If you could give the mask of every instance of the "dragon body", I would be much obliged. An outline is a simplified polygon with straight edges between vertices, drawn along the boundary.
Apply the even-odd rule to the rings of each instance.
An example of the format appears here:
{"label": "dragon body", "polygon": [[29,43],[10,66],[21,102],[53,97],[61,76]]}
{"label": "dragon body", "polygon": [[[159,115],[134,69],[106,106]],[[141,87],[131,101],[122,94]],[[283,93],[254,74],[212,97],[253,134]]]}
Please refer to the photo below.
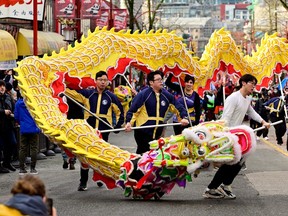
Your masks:
{"label": "dragon body", "polygon": [[182,72],[194,74],[197,87],[205,87],[213,75],[213,71],[219,70],[219,62],[223,62],[227,65],[233,65],[234,69],[240,73],[251,73],[259,77],[278,64],[284,66],[288,61],[287,46],[281,39],[271,36],[264,40],[271,50],[267,48],[259,49],[263,53],[256,56],[265,56],[267,66],[252,57],[244,57],[238,52],[234,42],[228,32],[221,29],[213,34],[204,54],[199,61],[194,59],[181,40],[173,32],[161,31],[145,33],[116,32],[112,30],[108,31],[105,28],[101,30],[96,29],[93,33],[89,32],[88,37],[82,39],[81,43],[76,43],[75,47],[69,46],[67,50],[62,49],[59,53],[54,53],[50,56],[45,55],[42,59],[35,56],[27,57],[18,63],[16,80],[18,80],[22,95],[27,106],[36,123],[45,135],[62,148],[76,155],[80,161],[89,165],[94,171],[94,180],[102,180],[110,190],[118,185],[123,188],[126,196],[132,195],[136,198],[141,197],[145,199],[158,198],[171,191],[175,184],[185,187],[185,181],[190,179],[192,173],[200,168],[205,162],[214,163],[235,163],[254,149],[255,137],[252,130],[245,126],[233,129],[226,128],[224,123],[218,122],[203,123],[196,127],[187,129],[182,135],[166,138],[151,142],[151,151],[142,156],[128,152],[106,142],[99,137],[99,131],[90,127],[86,121],[78,119],[68,120],[66,116],[68,106],[59,95],[68,87],[75,89],[84,88],[95,85],[94,78],[97,71],[103,70],[108,72],[109,79],[113,79],[116,73],[124,73],[127,66],[134,65],[144,71],[160,69],[165,72],[172,71],[176,76],[180,76]]}

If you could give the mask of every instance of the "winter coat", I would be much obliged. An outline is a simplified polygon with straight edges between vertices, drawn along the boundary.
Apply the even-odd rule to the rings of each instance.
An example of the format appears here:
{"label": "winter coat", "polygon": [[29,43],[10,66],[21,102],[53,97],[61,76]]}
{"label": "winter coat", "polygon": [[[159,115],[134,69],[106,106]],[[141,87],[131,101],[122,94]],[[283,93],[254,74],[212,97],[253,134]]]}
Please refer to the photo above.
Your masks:
{"label": "winter coat", "polygon": [[16,121],[20,124],[20,133],[22,134],[26,134],[39,133],[40,131],[40,130],[36,125],[34,120],[31,115],[27,109],[23,99],[20,99],[16,102],[15,107],[14,116]]}
{"label": "winter coat", "polygon": [[[14,215],[18,216],[19,215],[40,216],[48,216],[48,211],[46,206],[41,196],[34,196],[23,194],[16,194],[4,205],[0,205],[0,216]],[[10,214],[5,214],[4,210],[5,211],[9,213]],[[11,214],[14,213],[16,214]]]}
{"label": "winter coat", "polygon": [[13,114],[14,108],[14,104],[13,100],[10,95],[9,96],[6,92],[5,94],[0,96],[0,132],[6,133],[5,132],[5,131],[12,130],[14,127],[14,119],[10,114],[9,116],[5,114],[5,110],[10,110]]}

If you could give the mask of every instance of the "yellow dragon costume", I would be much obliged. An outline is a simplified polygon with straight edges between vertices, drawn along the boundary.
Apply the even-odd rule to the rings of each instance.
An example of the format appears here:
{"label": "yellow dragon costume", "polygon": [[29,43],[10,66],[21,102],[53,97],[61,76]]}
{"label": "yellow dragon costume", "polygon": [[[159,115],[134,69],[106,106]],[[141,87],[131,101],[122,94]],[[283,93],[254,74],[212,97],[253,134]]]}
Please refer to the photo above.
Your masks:
{"label": "yellow dragon costume", "polygon": [[135,198],[158,199],[171,191],[175,184],[184,187],[187,180],[191,180],[191,174],[202,166],[206,162],[229,163],[236,163],[241,157],[249,154],[255,147],[255,136],[250,127],[226,128],[224,122],[208,122],[185,130],[182,135],[165,138],[151,142],[151,151],[141,156],[123,150],[106,142],[99,138],[99,132],[88,125],[85,120],[68,120],[65,114],[69,108],[59,95],[68,87],[76,89],[95,85],[94,78],[97,71],[103,70],[108,72],[109,79],[113,79],[116,73],[124,73],[127,66],[133,65],[147,72],[158,69],[164,72],[172,71],[177,77],[184,73],[194,74],[196,80],[195,84],[200,91],[206,88],[215,77],[215,71],[225,70],[229,73],[236,73],[240,74],[250,73],[257,77],[263,86],[268,81],[262,77],[272,78],[272,71],[280,73],[281,69],[287,69],[288,55],[288,47],[284,40],[273,35],[266,35],[257,51],[250,56],[241,56],[229,32],[222,29],[213,33],[204,53],[200,60],[193,59],[191,52],[187,51],[180,37],[176,36],[173,32],[161,31],[145,33],[136,32],[132,34],[128,31],[114,32],[113,28],[110,32],[105,28],[101,30],[97,28],[93,33],[89,32],[88,37],[82,39],[81,43],[76,43],[75,47],[69,46],[67,50],[62,49],[59,53],[54,53],[50,56],[45,55],[42,59],[35,56],[28,57],[19,62],[16,76],[28,109],[43,133],[62,148],[70,151],[82,162],[90,165],[94,172],[93,180],[102,180],[110,190],[118,185],[124,189],[125,196],[131,195]]}

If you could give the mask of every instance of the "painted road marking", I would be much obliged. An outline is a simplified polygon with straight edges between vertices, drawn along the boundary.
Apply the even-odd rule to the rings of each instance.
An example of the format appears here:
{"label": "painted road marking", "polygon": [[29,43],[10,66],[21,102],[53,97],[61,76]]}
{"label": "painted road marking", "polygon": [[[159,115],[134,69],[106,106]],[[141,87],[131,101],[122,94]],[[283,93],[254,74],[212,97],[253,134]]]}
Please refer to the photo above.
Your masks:
{"label": "painted road marking", "polygon": [[261,137],[261,141],[268,145],[277,151],[281,153],[286,156],[288,156],[288,152],[284,150],[279,146],[272,143],[262,138]]}

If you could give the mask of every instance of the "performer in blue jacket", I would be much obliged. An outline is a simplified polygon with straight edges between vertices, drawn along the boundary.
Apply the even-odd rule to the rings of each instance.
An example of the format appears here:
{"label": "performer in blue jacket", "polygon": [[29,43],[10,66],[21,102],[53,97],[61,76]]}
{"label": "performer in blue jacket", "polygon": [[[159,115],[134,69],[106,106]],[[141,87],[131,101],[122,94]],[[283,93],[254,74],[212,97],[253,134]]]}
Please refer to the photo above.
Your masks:
{"label": "performer in blue jacket", "polygon": [[39,141],[38,137],[40,132],[40,130],[36,125],[34,120],[27,109],[22,97],[20,97],[17,101],[15,105],[15,110],[14,115],[15,119],[20,125],[20,132],[21,136],[20,140],[19,157],[19,162],[20,168],[19,175],[23,175],[27,173],[27,171],[25,167],[25,160],[28,155],[29,151],[28,147],[30,146],[31,161],[30,168],[30,173],[33,174],[38,174],[38,171],[35,169],[36,165],[38,150]]}
{"label": "performer in blue jacket", "polygon": [[[112,114],[114,113],[116,118],[116,124],[113,128],[120,128],[124,122],[124,113],[123,108],[121,104],[116,95],[111,92],[107,90],[108,82],[108,77],[106,71],[99,71],[96,75],[95,79],[97,84],[95,89],[84,89],[75,91],[71,90],[66,90],[66,94],[70,96],[74,99],[83,104],[89,110],[108,124],[107,125],[102,122],[86,112],[84,112],[84,117],[87,121],[90,126],[99,130],[105,130],[110,129],[108,125],[111,125],[112,127],[113,118]],[[89,168],[85,164],[81,164],[80,176],[81,174],[80,184],[77,191],[86,191],[89,172]],[[102,139],[108,142],[109,133],[102,133]],[[102,187],[102,183],[98,182],[97,185]]]}
{"label": "performer in blue jacket", "polygon": [[274,125],[277,142],[278,145],[282,145],[283,143],[283,137],[286,131],[286,125],[284,108],[285,102],[280,95],[280,92],[276,93],[276,95],[277,96],[270,99],[262,105],[265,107],[269,110],[270,110],[270,120],[272,123],[277,121],[282,120],[282,123],[275,125]]}
{"label": "performer in blue jacket", "polygon": [[[178,115],[182,118],[181,123],[183,126],[188,125],[188,118],[186,109],[178,102],[176,100],[173,95],[163,88],[163,73],[160,71],[155,71],[148,74],[147,78],[147,82],[149,86],[136,95],[132,102],[131,106],[126,115],[126,123],[125,128],[127,132],[131,130],[132,125],[135,126],[158,125],[163,123],[164,118],[167,112],[170,111]],[[149,142],[155,139],[159,139],[163,131],[163,127],[157,127],[152,128],[148,128],[138,129],[134,131],[134,135],[137,145],[137,149],[136,153],[141,154],[150,150],[149,146]]]}

